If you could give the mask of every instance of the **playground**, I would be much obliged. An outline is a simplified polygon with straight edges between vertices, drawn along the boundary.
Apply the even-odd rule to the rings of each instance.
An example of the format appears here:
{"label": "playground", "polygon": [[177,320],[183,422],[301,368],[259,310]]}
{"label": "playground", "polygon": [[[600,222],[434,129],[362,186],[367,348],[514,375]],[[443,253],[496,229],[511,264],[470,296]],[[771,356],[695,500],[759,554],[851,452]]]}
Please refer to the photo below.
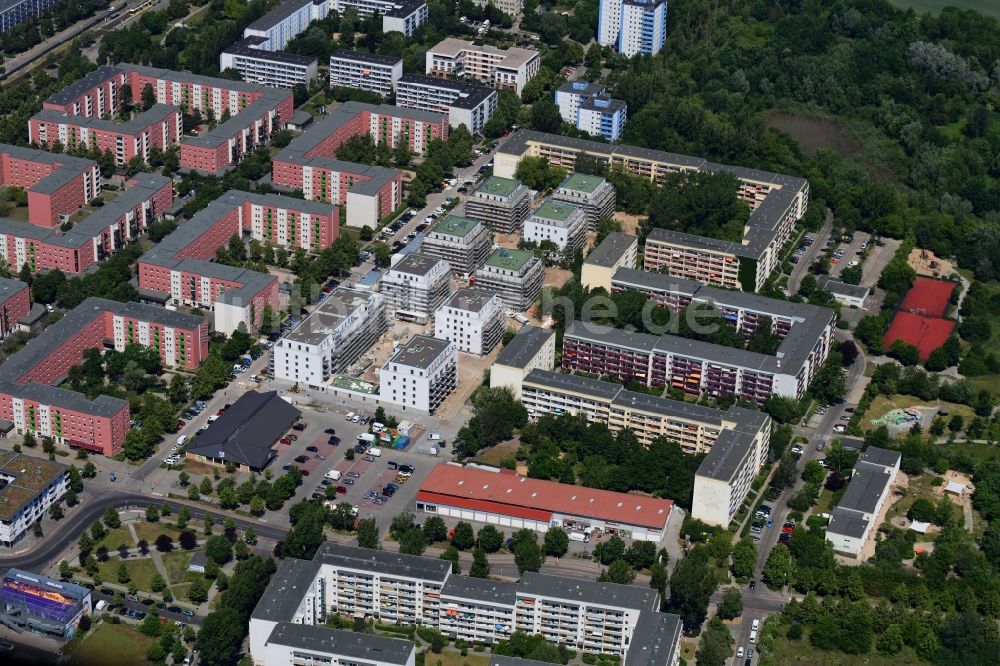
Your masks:
{"label": "playground", "polygon": [[875,397],[859,424],[863,430],[868,431],[885,425],[892,434],[909,431],[915,422],[927,430],[940,410],[950,415],[958,414],[969,420],[975,415],[969,406],[939,401],[925,402],[914,396],[896,395],[889,397],[880,395]]}

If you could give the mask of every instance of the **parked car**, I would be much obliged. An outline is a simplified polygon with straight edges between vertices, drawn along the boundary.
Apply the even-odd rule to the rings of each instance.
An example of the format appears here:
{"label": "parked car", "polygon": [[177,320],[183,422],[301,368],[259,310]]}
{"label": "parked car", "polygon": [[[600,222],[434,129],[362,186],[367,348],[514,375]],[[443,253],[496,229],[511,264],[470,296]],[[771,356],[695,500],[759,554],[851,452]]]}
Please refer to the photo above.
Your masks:
{"label": "parked car", "polygon": [[303,455],[301,455],[294,458],[294,461],[301,464],[307,462],[308,462],[309,458],[310,457]]}
{"label": "parked car", "polygon": [[305,450],[309,452],[318,452],[318,447],[310,445],[312,446],[306,446]]}
{"label": "parked car", "polygon": [[348,486],[352,486],[355,485],[355,480],[351,478],[345,478],[342,483]]}
{"label": "parked car", "polygon": [[328,428],[323,431],[327,434],[332,435],[334,435],[336,432],[335,428]]}
{"label": "parked car", "polygon": [[279,441],[280,444],[286,445],[290,445],[292,444],[292,440],[288,437],[282,437]]}
{"label": "parked car", "polygon": [[368,455],[367,454],[362,457],[363,460],[370,462],[374,462],[375,460],[374,456]]}
{"label": "parked car", "polygon": [[335,490],[337,494],[345,494],[348,492],[348,488],[346,486],[342,485],[337,485],[339,486],[336,486]]}
{"label": "parked car", "polygon": [[361,477],[361,476],[358,472],[350,471],[351,472],[347,472],[346,476],[352,478],[357,479]]}

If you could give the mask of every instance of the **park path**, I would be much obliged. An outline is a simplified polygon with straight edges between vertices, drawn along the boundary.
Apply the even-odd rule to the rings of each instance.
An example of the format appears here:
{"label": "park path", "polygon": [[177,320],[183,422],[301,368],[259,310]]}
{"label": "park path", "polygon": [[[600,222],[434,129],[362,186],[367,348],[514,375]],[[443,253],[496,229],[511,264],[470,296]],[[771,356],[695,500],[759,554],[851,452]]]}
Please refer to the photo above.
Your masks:
{"label": "park path", "polygon": [[[157,571],[165,583],[169,586],[170,582],[167,572],[160,553],[156,548],[149,549],[149,554]],[[140,540],[140,539],[135,529],[135,522],[128,522],[126,524],[133,539],[137,544]]]}

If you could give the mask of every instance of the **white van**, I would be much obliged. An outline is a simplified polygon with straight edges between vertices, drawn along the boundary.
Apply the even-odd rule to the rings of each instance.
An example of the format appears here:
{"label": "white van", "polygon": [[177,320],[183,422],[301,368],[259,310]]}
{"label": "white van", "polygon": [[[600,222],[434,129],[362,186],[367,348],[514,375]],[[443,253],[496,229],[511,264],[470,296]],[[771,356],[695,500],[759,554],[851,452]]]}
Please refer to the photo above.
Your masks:
{"label": "white van", "polygon": [[334,469],[329,471],[325,474],[325,478],[335,481],[339,480],[342,476],[342,472]]}
{"label": "white van", "polygon": [[760,623],[760,619],[754,619],[752,622],[752,630],[755,631],[759,630]]}
{"label": "white van", "polygon": [[439,433],[430,433],[428,436],[428,440],[433,441],[440,441],[441,437]]}
{"label": "white van", "polygon": [[376,447],[373,447],[368,449],[367,454],[372,456],[375,457],[380,457],[382,454],[382,450]]}
{"label": "white van", "polygon": [[752,630],[750,634],[749,641],[752,645],[756,643],[757,632],[756,630]]}
{"label": "white van", "polygon": [[185,434],[178,437],[177,442],[177,446],[182,446],[189,440],[189,436]]}
{"label": "white van", "polygon": [[591,542],[590,541],[590,537],[587,533],[573,531],[569,533],[569,539],[572,541],[587,543]]}
{"label": "white van", "polygon": [[374,422],[372,425],[372,431],[377,434],[382,432],[386,429],[385,425],[379,422]]}
{"label": "white van", "polygon": [[105,600],[99,600],[95,606],[95,611],[99,612],[104,610],[108,606],[108,602]]}

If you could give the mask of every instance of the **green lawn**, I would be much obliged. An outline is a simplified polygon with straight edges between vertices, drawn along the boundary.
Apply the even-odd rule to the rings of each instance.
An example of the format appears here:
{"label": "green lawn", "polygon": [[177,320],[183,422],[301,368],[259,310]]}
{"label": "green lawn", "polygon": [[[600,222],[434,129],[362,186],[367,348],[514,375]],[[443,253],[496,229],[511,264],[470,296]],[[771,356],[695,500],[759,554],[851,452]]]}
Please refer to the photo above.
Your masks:
{"label": "green lawn", "polygon": [[868,410],[864,415],[859,424],[864,431],[873,430],[876,426],[872,424],[872,419],[877,419],[893,409],[898,409],[910,407],[926,407],[930,406],[947,409],[951,415],[960,414],[967,422],[975,416],[974,411],[966,405],[961,405],[937,400],[929,402],[923,401],[917,397],[904,395],[894,395],[890,397],[878,395],[873,400]]}
{"label": "green lawn", "polygon": [[191,552],[179,551],[163,554],[162,559],[167,572],[168,584],[175,584],[183,582],[192,556]]}
{"label": "green lawn", "polygon": [[98,664],[105,666],[140,666],[147,664],[146,655],[149,646],[153,639],[142,634],[127,624],[113,624],[101,623],[80,640],[75,639],[67,646],[68,664],[87,666]]}
{"label": "green lawn", "polygon": [[[128,559],[124,560],[125,565],[131,579],[140,590],[150,591],[151,580],[156,571],[155,565],[149,557],[144,559]],[[109,557],[107,561],[99,564],[99,569],[102,579],[108,582],[117,583],[118,579],[118,568],[121,561],[119,557]]]}
{"label": "green lawn", "polygon": [[158,537],[162,534],[166,534],[176,541],[177,531],[173,525],[161,522],[155,523],[138,522],[134,524],[136,533],[140,539],[145,539],[151,548]]}
{"label": "green lawn", "polygon": [[784,638],[775,641],[772,653],[760,660],[761,666],[780,666],[794,664],[798,666],[841,666],[852,663],[862,663],[866,666],[900,666],[927,663],[917,657],[911,648],[906,648],[896,656],[887,656],[872,652],[862,657],[853,657],[840,652],[826,652],[813,647],[806,638],[795,642]]}
{"label": "green lawn", "polygon": [[95,543],[95,550],[102,545],[106,547],[109,551],[116,551],[120,545],[124,543],[132,549],[136,544],[127,526],[123,526],[107,531],[107,535],[99,542]]}
{"label": "green lawn", "polygon": [[937,13],[943,8],[949,6],[975,10],[985,15],[1000,18],[1000,5],[994,0],[889,0],[894,5],[904,9],[911,8],[918,12],[928,12]]}

